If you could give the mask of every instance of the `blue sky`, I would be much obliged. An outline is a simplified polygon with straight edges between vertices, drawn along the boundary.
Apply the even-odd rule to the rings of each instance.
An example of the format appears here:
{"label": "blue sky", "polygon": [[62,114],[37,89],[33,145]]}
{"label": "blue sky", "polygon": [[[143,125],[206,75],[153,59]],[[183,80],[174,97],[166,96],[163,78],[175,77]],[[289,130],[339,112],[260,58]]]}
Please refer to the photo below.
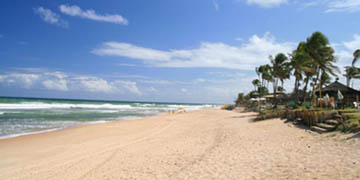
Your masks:
{"label": "blue sky", "polygon": [[[171,1],[165,0],[145,1],[135,0],[127,1],[109,0],[105,1],[89,0],[69,0],[55,1],[37,0],[33,1],[3,0],[0,4],[0,96],[15,96],[96,99],[150,101],[216,103],[231,103],[236,97],[238,92],[248,92],[253,89],[251,82],[256,76],[254,68],[259,65],[268,63],[268,56],[281,52],[288,53],[294,49],[299,41],[303,41],[315,31],[321,31],[329,38],[339,60],[338,65],[342,67],[351,63],[353,50],[360,48],[360,0],[311,0],[191,0]],[[291,91],[293,80],[289,80],[285,85],[287,92]],[[354,81],[354,87],[358,88],[359,81]]]}

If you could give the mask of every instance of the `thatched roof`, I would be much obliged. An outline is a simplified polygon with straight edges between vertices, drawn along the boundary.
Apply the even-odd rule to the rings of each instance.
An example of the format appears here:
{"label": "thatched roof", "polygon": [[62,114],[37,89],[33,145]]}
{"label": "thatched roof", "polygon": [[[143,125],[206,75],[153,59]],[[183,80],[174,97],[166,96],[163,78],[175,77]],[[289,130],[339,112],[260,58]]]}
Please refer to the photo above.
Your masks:
{"label": "thatched roof", "polygon": [[[341,83],[337,81],[333,82],[335,83],[332,83],[324,88],[322,88],[322,92],[326,93],[327,92],[337,92],[338,90],[342,92],[343,93],[354,93],[359,94],[360,92]],[[317,89],[316,91],[318,94],[319,90],[319,89]]]}

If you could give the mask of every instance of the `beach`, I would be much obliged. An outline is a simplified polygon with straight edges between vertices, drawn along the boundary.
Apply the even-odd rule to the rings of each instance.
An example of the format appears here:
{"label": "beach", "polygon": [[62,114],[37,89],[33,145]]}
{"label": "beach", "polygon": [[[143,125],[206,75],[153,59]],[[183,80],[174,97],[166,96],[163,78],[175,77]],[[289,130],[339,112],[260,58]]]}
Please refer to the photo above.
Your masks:
{"label": "beach", "polygon": [[0,179],[62,179],[207,179],[351,179],[360,179],[360,148],[357,138],[346,140],[341,140],[324,135],[312,133],[305,129],[296,127],[279,119],[256,122],[250,121],[257,114],[252,112],[246,113],[220,110],[215,108],[204,109],[175,114],[167,114],[155,117],[148,117],[136,120],[117,121],[100,124],[84,125],[57,131],[5,139],[0,140]]}

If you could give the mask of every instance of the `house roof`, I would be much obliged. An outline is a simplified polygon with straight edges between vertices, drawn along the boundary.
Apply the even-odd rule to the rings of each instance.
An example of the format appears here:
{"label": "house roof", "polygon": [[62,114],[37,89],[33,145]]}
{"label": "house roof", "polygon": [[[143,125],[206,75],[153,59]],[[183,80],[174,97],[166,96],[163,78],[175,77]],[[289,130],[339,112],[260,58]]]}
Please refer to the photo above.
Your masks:
{"label": "house roof", "polygon": [[[332,83],[324,88],[323,87],[322,92],[337,92],[338,90],[342,92],[353,93],[360,93],[360,92],[341,83],[337,81],[333,82],[335,83]],[[319,89],[317,89],[316,92],[319,92]]]}

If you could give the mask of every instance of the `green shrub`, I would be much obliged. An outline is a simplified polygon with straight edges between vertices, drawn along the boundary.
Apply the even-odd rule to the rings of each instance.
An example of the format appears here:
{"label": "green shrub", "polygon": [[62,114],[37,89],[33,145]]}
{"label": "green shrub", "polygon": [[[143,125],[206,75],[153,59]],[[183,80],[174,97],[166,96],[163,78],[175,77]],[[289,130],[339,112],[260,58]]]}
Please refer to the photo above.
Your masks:
{"label": "green shrub", "polygon": [[222,106],[221,109],[226,110],[230,110],[230,111],[234,109],[235,109],[235,105],[232,105],[226,104]]}

